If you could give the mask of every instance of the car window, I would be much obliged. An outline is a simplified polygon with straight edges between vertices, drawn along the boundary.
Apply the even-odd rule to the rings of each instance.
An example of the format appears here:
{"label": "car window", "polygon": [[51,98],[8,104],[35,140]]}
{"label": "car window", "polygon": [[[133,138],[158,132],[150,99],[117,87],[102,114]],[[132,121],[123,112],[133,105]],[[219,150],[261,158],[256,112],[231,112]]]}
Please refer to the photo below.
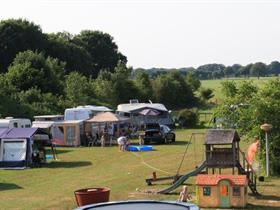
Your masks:
{"label": "car window", "polygon": [[162,130],[166,133],[168,133],[170,130],[170,128],[164,125],[161,125],[161,130]]}

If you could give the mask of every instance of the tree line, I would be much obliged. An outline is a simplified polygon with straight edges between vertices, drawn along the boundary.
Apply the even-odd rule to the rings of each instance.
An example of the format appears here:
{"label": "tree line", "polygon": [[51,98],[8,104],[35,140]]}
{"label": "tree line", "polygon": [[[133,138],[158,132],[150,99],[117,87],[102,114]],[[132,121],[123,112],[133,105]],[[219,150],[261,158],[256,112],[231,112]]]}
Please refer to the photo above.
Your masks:
{"label": "tree line", "polygon": [[127,59],[119,50],[112,36],[106,33],[99,31],[85,30],[76,35],[65,32],[47,34],[42,32],[40,26],[23,19],[8,19],[0,22],[0,95],[1,99],[0,106],[0,113],[1,117],[9,116],[32,117],[39,114],[62,114],[65,108],[88,104],[105,105],[114,108],[121,103],[126,103],[131,99],[136,98],[143,102],[152,101],[163,103],[170,109],[177,109],[196,106],[212,96],[212,91],[200,87],[200,82],[192,73],[184,75],[177,71],[170,71],[169,73],[152,78],[145,71],[135,71],[126,65]]}
{"label": "tree line", "polygon": [[[230,66],[226,66],[222,64],[208,64],[200,66],[197,68],[190,67],[188,68],[182,68],[176,69],[177,71],[181,72],[181,74],[185,75],[191,72],[200,80],[217,79],[232,77],[241,77],[246,78],[253,77],[276,76],[280,75],[280,63],[277,61],[272,61],[269,65],[261,62],[251,63],[244,66],[238,64],[234,64]],[[148,73],[151,78],[155,78],[161,74],[165,74],[171,70],[175,70],[174,69],[155,68],[147,69],[139,68],[134,71],[144,71]]]}

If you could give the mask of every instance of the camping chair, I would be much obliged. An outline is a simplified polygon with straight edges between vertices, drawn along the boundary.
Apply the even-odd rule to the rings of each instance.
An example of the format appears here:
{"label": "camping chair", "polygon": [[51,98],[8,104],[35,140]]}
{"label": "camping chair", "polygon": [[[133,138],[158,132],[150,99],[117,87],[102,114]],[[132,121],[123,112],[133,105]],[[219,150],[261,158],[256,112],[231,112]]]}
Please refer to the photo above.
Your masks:
{"label": "camping chair", "polygon": [[55,138],[51,140],[51,149],[53,154],[53,158],[54,160],[58,160],[59,159],[58,157],[58,153],[56,149],[57,146],[61,146],[64,145],[62,141],[58,139]]}
{"label": "camping chair", "polygon": [[91,147],[97,144],[97,137],[95,136],[96,137],[92,137],[88,138],[88,147]]}

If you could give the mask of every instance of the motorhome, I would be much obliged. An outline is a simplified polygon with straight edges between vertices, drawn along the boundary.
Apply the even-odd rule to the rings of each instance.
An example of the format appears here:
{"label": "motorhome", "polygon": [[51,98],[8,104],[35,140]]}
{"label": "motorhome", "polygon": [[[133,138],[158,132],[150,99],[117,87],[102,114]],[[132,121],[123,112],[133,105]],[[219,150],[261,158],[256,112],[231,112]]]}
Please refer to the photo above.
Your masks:
{"label": "motorhome", "polygon": [[7,117],[4,119],[0,119],[0,128],[29,128],[31,127],[31,123],[30,119],[22,118],[15,118],[11,117]]}
{"label": "motorhome", "polygon": [[144,127],[142,126],[148,123],[157,123],[169,126],[169,127],[173,127],[174,123],[171,116],[171,110],[169,110],[163,105],[165,104],[157,103],[152,103],[150,100],[149,103],[141,103],[136,99],[134,99],[129,101],[129,103],[125,104],[119,104],[117,107],[116,113],[120,115],[121,116],[129,117],[131,120],[132,124],[133,124],[139,127]]}

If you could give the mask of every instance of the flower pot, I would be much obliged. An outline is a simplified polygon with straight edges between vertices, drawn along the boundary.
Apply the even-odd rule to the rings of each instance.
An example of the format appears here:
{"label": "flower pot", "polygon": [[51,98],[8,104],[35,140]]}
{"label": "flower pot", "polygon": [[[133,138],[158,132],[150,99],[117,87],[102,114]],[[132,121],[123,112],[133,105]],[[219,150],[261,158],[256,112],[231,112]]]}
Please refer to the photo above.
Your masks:
{"label": "flower pot", "polygon": [[110,189],[108,188],[89,188],[85,189],[81,189],[74,192],[76,200],[78,206],[82,206],[90,204],[98,203],[107,202],[109,201]]}

